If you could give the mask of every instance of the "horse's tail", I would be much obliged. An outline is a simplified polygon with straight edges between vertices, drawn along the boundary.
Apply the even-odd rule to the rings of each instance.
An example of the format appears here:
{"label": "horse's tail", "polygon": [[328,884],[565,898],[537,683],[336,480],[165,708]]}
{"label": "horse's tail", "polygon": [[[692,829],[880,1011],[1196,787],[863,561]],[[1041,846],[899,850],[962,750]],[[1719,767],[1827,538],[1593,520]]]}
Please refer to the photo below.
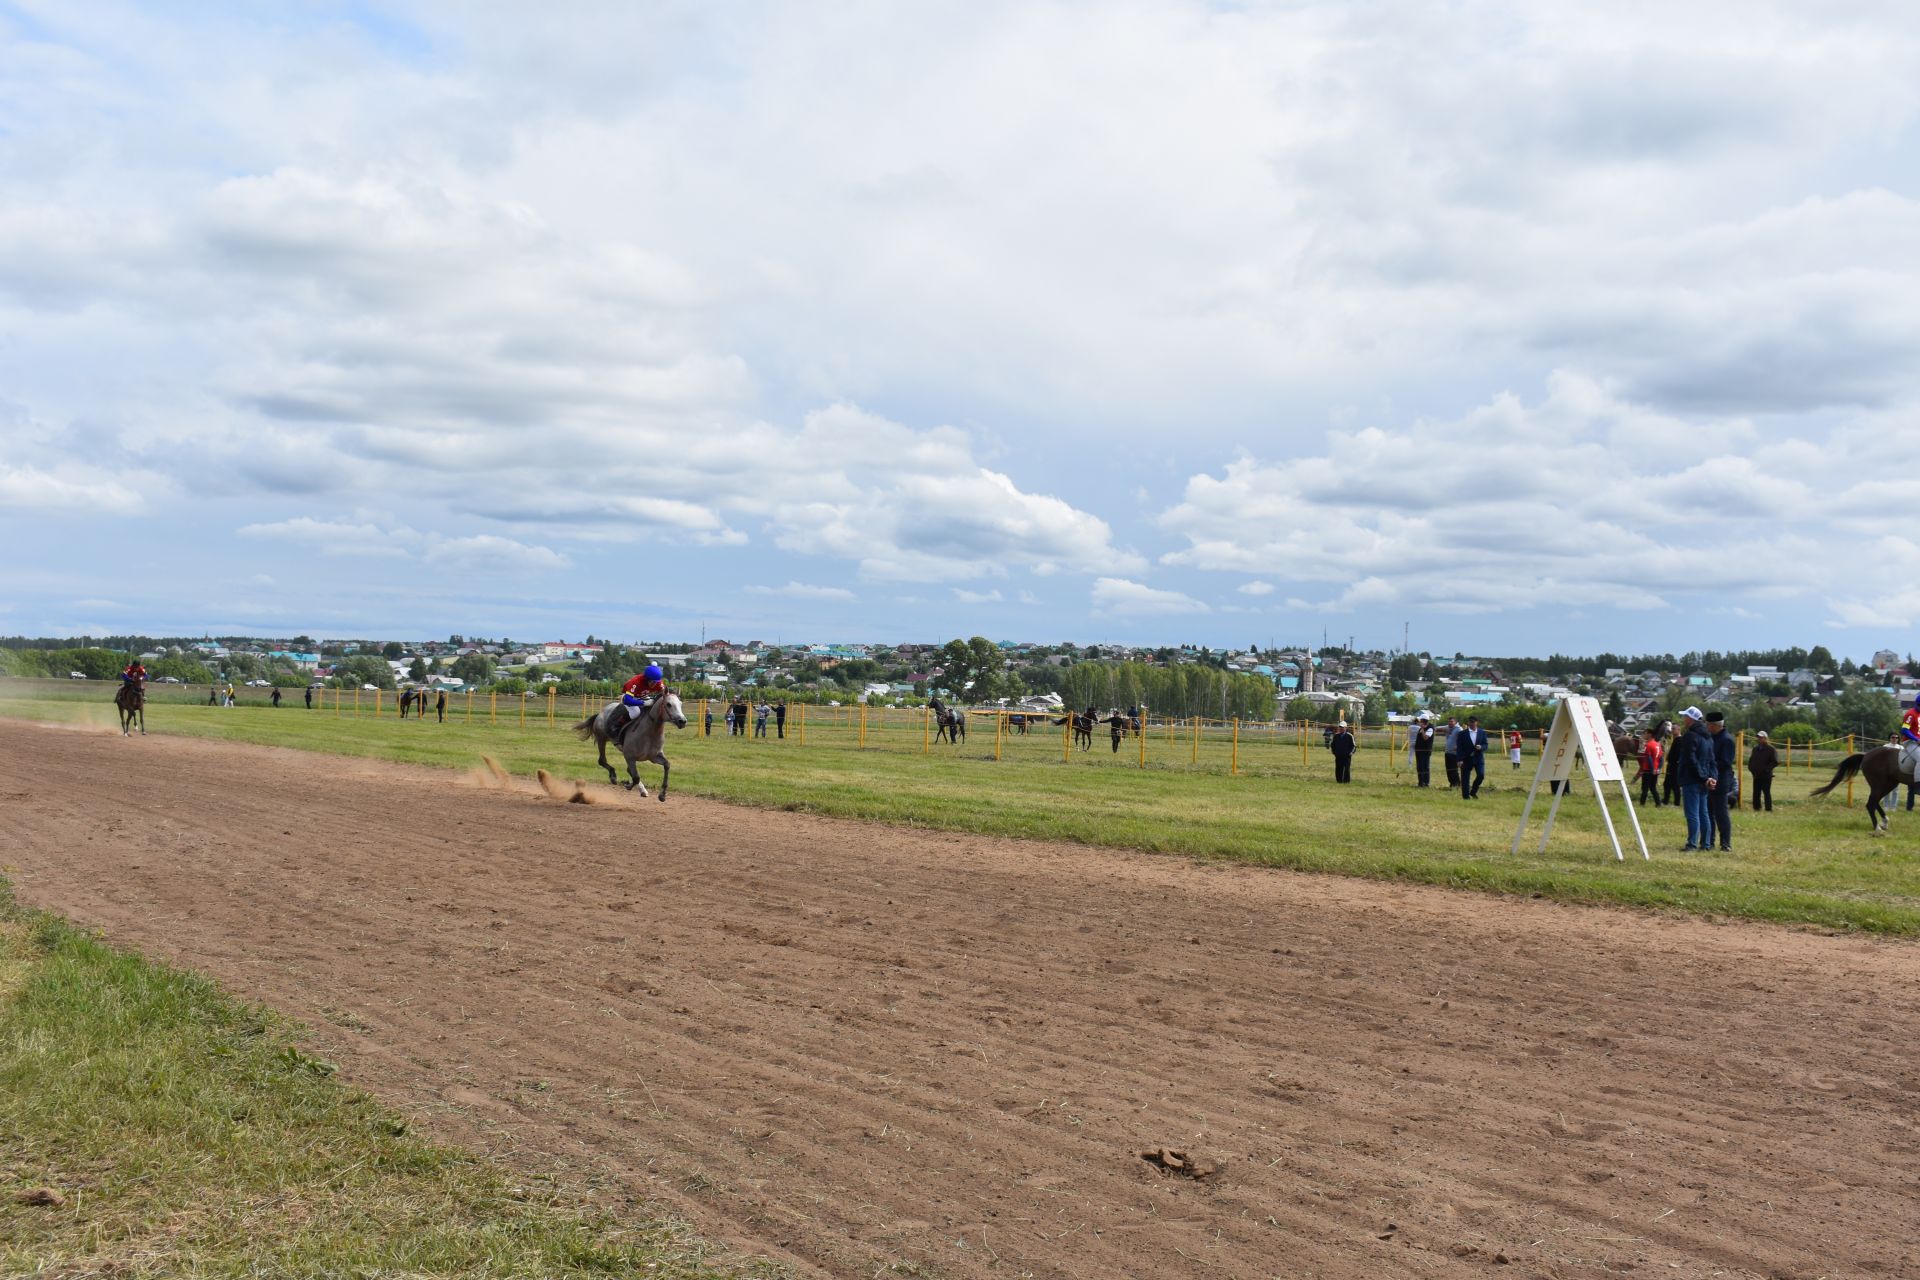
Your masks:
{"label": "horse's tail", "polygon": [[1865,753],[1857,753],[1847,757],[1840,763],[1832,780],[1826,785],[1811,792],[1810,796],[1822,796],[1831,792],[1843,782],[1852,778],[1858,774],[1865,760]]}
{"label": "horse's tail", "polygon": [[571,727],[582,740],[592,739],[596,733],[596,725],[600,714],[596,712]]}

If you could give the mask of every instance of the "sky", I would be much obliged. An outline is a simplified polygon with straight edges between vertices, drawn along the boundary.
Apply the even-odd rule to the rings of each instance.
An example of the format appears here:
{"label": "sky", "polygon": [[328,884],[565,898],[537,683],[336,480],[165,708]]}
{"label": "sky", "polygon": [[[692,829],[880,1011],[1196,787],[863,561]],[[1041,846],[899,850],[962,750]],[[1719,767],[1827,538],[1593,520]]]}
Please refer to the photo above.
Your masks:
{"label": "sky", "polygon": [[1228,646],[1330,640],[1447,653],[1650,652],[1824,644],[1841,657],[1909,647],[1920,603],[1920,10],[1906,2],[1615,4],[967,0],[963,3],[178,3],[0,0],[0,585],[0,633],[792,640],[1016,639]]}

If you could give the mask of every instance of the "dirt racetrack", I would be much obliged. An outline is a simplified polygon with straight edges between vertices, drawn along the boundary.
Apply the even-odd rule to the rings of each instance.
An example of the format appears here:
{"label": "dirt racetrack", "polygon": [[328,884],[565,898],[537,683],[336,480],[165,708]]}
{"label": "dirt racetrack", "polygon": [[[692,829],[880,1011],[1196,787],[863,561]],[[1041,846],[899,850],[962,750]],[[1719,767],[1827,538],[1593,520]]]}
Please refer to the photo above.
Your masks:
{"label": "dirt racetrack", "polygon": [[[902,830],[696,801],[557,804],[528,783],[497,789],[439,771],[176,738],[135,739],[0,720],[0,860],[23,897],[305,1019],[344,1074],[447,1135],[535,1164],[561,1160],[580,1176],[684,1215],[713,1239],[789,1262],[800,1274],[970,1276],[1859,1276],[1920,1274],[1920,947],[1469,895],[1081,848]],[[1201,1178],[1142,1159],[1166,1147],[1186,1152]]]}

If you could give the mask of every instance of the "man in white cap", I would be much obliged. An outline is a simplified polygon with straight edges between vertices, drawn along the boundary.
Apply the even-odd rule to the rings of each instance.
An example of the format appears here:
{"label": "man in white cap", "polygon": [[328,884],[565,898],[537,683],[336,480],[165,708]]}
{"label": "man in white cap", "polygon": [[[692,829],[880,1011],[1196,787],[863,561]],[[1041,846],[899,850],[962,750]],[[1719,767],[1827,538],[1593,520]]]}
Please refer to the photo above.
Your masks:
{"label": "man in white cap", "polygon": [[1709,805],[1709,792],[1717,786],[1717,764],[1712,742],[1704,728],[1704,715],[1697,706],[1689,706],[1680,714],[1686,727],[1674,743],[1676,779],[1680,787],[1682,805],[1687,825],[1687,842],[1682,851],[1697,851],[1712,848],[1713,834]]}
{"label": "man in white cap", "polygon": [[1778,765],[1778,754],[1764,729],[1756,734],[1756,742],[1750,754],[1748,766],[1753,778],[1752,808],[1756,811],[1762,810],[1763,798],[1766,812],[1771,812],[1771,784]]}

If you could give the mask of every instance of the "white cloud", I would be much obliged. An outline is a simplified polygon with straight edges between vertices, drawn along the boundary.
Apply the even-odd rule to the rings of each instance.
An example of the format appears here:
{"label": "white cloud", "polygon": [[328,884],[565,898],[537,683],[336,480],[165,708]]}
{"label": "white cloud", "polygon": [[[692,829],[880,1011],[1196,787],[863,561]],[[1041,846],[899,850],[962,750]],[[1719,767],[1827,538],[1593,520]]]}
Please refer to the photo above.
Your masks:
{"label": "white cloud", "polygon": [[1275,589],[1274,584],[1260,580],[1254,580],[1243,584],[1235,589],[1240,593],[1256,597],[1261,597],[1272,594]]}
{"label": "white cloud", "polygon": [[1001,602],[1004,598],[998,588],[982,592],[955,587],[950,589],[952,595],[959,603],[967,605],[978,605]]}
{"label": "white cloud", "polygon": [[1091,594],[1093,607],[1098,612],[1119,616],[1148,616],[1204,613],[1210,610],[1206,604],[1177,591],[1154,588],[1129,580],[1102,577],[1094,581]]}
{"label": "white cloud", "polygon": [[324,555],[384,558],[416,558],[424,564],[443,569],[488,570],[510,573],[553,571],[569,568],[569,558],[550,548],[522,543],[496,535],[449,536],[433,532],[423,533],[404,526],[385,528],[371,522],[353,523],[299,517],[277,522],[247,525],[236,530],[241,536],[288,542],[310,547]]}
{"label": "white cloud", "polygon": [[[1852,554],[1832,527],[1829,512],[1860,508],[1853,492],[1858,429],[1831,428],[1825,441],[1771,441],[1739,418],[1675,418],[1619,399],[1594,381],[1562,372],[1538,405],[1504,395],[1458,419],[1329,432],[1320,453],[1272,461],[1246,457],[1188,482],[1185,500],[1161,514],[1161,524],[1188,543],[1163,561],[1204,570],[1277,575],[1291,582],[1334,586],[1324,598],[1290,596],[1288,608],[1312,612],[1408,609],[1461,613],[1546,606],[1644,611],[1703,601],[1830,594],[1831,566]],[[1920,446],[1920,422],[1882,427],[1887,447]],[[1831,605],[1837,618],[1886,619],[1885,612],[1847,597]]]}
{"label": "white cloud", "polygon": [[838,587],[808,584],[790,581],[778,588],[761,585],[748,586],[744,589],[751,594],[810,600],[852,602],[858,598],[851,590]]}

